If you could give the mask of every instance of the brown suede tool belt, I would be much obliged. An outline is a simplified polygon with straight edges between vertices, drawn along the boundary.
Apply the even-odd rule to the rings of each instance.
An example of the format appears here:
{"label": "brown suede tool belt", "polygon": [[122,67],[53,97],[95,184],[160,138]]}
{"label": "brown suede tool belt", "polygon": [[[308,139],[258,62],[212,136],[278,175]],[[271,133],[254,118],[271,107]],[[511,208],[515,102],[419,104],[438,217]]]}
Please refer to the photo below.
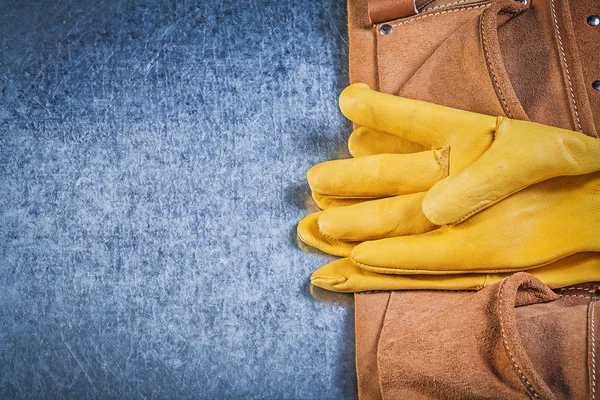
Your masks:
{"label": "brown suede tool belt", "polygon": [[[600,92],[595,82],[600,80],[600,29],[587,22],[590,15],[600,15],[600,2],[596,0],[431,0],[404,1],[348,0],[351,83],[364,82],[379,91],[482,113],[538,122],[578,131],[594,137],[600,135]],[[355,294],[358,394],[363,399],[473,398],[600,399],[600,323],[599,284],[592,283],[552,291],[529,274],[519,273],[479,292],[420,291]]]}
{"label": "brown suede tool belt", "polygon": [[587,284],[554,292],[528,273],[518,273],[497,284],[476,292],[426,291],[386,292],[355,295],[356,307],[357,368],[359,383],[359,397],[365,399],[520,399],[595,399],[600,388],[600,371],[599,284]]}
{"label": "brown suede tool belt", "polygon": [[588,15],[600,15],[600,5],[597,0],[570,0],[577,6],[571,6],[568,0],[522,0],[525,4],[512,0],[474,0],[418,1],[419,13],[375,24],[370,23],[369,7],[374,0],[348,0],[350,51],[350,82],[363,82],[380,91],[491,115],[506,115],[516,119],[529,120],[582,132],[598,138],[600,118],[600,91],[593,89],[593,82],[600,79],[600,28],[593,28],[586,21]]}

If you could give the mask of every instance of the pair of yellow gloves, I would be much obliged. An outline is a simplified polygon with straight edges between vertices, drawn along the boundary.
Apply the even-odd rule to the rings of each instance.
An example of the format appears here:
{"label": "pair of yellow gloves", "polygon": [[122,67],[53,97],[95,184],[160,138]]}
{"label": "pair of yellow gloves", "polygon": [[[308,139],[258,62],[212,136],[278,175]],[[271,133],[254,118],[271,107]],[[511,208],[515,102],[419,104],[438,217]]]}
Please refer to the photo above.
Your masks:
{"label": "pair of yellow gloves", "polygon": [[379,290],[428,289],[466,290],[486,287],[517,271],[528,271],[553,288],[600,280],[600,141],[580,133],[534,123],[484,115],[376,92],[364,84],[353,84],[340,94],[340,109],[345,116],[360,126],[349,138],[349,150],[354,158],[320,163],[306,173],[314,200],[324,210],[309,215],[298,224],[298,235],[302,241],[327,253],[343,258],[320,267],[311,277],[311,284],[333,291],[354,292]]}

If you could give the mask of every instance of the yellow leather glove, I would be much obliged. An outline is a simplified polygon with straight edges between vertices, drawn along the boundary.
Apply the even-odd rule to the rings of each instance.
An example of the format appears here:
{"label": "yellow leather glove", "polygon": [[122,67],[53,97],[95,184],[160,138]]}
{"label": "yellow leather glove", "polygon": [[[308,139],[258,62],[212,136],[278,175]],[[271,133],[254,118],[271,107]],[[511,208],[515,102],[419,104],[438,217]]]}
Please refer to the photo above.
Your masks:
{"label": "yellow leather glove", "polygon": [[[463,274],[467,272],[506,272],[534,268],[580,251],[597,250],[593,232],[599,232],[593,219],[596,203],[590,193],[598,188],[598,176],[594,174],[576,178],[551,178],[555,176],[585,174],[598,170],[599,163],[593,156],[600,148],[595,140],[576,133],[532,123],[491,117],[377,93],[362,85],[353,85],[343,92],[340,101],[342,111],[352,120],[364,126],[353,134],[350,141],[351,152],[376,153],[385,149],[400,153],[429,148],[426,152],[402,155],[380,154],[375,156],[324,163],[312,169],[308,174],[315,199],[324,208],[333,205],[360,203],[354,206],[332,209],[307,217],[298,227],[302,240],[332,254],[346,256],[359,241],[424,232],[437,228],[424,215],[439,225],[459,222],[516,192],[498,205],[462,224],[447,226],[427,234],[363,243],[350,253],[355,264],[368,271],[398,274]],[[369,142],[351,139],[370,136],[379,138],[369,151]],[[571,220],[563,229],[560,215]],[[543,184],[535,185],[521,193],[521,189],[544,180]],[[386,200],[364,201],[385,196]],[[422,200],[425,214],[420,211]],[[423,191],[431,189],[425,198]],[[436,184],[447,175],[451,176]]]}
{"label": "yellow leather glove", "polygon": [[[420,289],[441,290],[479,290],[500,281],[513,273],[495,273],[485,274],[473,273],[442,275],[409,275],[381,274],[367,271],[357,266],[348,258],[342,258],[320,268],[311,275],[311,284],[327,290],[339,292],[359,292],[383,290],[416,290]],[[559,288],[587,282],[600,281],[600,254],[595,252],[584,252],[569,256],[548,265],[528,270],[527,272],[535,276],[551,288]]]}
{"label": "yellow leather glove", "polygon": [[[420,187],[399,185],[396,183],[406,181],[400,165],[395,165],[396,160],[402,162],[406,158],[384,153],[406,153],[413,149],[423,151],[422,147],[395,136],[364,127],[360,127],[352,133],[348,141],[349,152],[358,159],[332,161],[319,164],[310,169],[307,175],[315,202],[325,211],[312,213],[299,222],[298,229],[298,236],[304,243],[330,254],[343,257],[349,256],[352,249],[362,241],[422,233],[438,228],[426,218],[421,209],[423,198],[431,185],[444,177],[443,172],[431,179],[424,179]],[[367,196],[368,187],[362,187],[364,182],[369,182],[375,179],[384,180],[387,187],[371,184],[376,189]],[[412,169],[408,175],[413,177],[419,173],[419,165],[409,164]],[[362,191],[360,196],[353,197],[352,192],[355,187]],[[376,169],[382,171],[378,176],[371,176]],[[426,153],[418,153],[416,158],[425,158]],[[403,191],[407,194],[395,196]]]}

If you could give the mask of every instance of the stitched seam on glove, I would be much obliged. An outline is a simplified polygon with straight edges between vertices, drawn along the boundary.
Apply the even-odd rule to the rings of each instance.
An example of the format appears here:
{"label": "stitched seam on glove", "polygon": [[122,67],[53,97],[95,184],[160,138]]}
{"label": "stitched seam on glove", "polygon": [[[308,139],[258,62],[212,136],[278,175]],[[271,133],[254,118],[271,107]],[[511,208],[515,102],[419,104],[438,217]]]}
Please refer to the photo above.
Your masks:
{"label": "stitched seam on glove", "polygon": [[404,274],[427,275],[457,275],[467,273],[482,274],[511,273],[524,272],[550,264],[575,253],[572,252],[557,258],[553,259],[541,264],[526,266],[521,266],[514,268],[495,269],[475,270],[442,270],[420,269],[411,269],[377,266],[366,264],[355,259],[354,255],[352,253],[348,256],[354,264],[367,271],[382,274],[389,274],[400,275]]}
{"label": "stitched seam on glove", "polygon": [[[300,240],[305,244],[311,247],[313,247],[319,251],[335,256],[342,257],[346,257],[348,253],[343,253],[340,251],[336,251],[335,247],[333,247],[329,249],[327,249],[327,251],[319,249],[312,244],[307,241],[301,234],[300,232],[297,232],[297,235]],[[348,242],[336,241],[340,244],[343,244],[348,245]],[[332,246],[335,246],[336,243],[328,243]],[[335,238],[331,240],[335,241]],[[326,235],[322,235],[325,236],[326,238]]]}
{"label": "stitched seam on glove", "polygon": [[346,241],[334,238],[324,233],[322,228],[321,227],[321,223],[320,218],[317,218],[317,225],[318,231],[322,236],[336,244],[348,244],[348,242]]}
{"label": "stitched seam on glove", "polygon": [[[418,269],[395,268],[375,266],[363,263],[355,259],[351,253],[350,258],[354,264],[367,271],[382,274],[387,274],[400,275],[404,274],[421,275],[457,275],[467,273],[478,273],[482,274],[493,273],[513,273],[536,268],[539,266],[521,267],[519,269],[479,270],[466,270],[462,271],[454,270],[440,270]],[[549,263],[554,262],[553,261],[547,262]]]}
{"label": "stitched seam on glove", "polygon": [[[487,203],[472,211],[468,214],[464,216],[460,219],[454,222],[448,223],[447,226],[457,224],[462,222],[483,209],[489,207],[498,202],[518,191],[523,190],[521,189],[518,190],[500,199],[498,199],[492,203]],[[497,116],[496,119],[496,124],[495,128],[492,133],[492,140],[490,145],[486,151],[488,151],[496,140],[496,135],[501,125],[506,118],[505,116]],[[448,146],[448,158],[450,153],[451,148]],[[448,173],[449,175],[450,162],[448,164]]]}

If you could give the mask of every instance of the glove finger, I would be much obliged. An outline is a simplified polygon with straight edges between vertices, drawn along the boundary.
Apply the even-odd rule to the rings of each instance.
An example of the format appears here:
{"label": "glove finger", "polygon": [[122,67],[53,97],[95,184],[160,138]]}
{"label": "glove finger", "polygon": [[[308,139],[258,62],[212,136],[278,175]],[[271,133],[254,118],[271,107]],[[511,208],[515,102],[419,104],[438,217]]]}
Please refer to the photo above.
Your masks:
{"label": "glove finger", "polygon": [[369,201],[346,207],[333,208],[326,210],[319,215],[317,221],[319,230],[323,235],[340,240],[356,242],[408,235],[418,234],[430,231],[436,228],[424,215],[421,210],[421,205],[425,192],[417,193],[376,200]]}
{"label": "glove finger", "polygon": [[421,152],[429,150],[418,144],[388,133],[376,130],[366,127],[359,127],[351,134],[348,140],[348,147],[350,154],[354,157],[360,157],[378,154],[405,154]]}
{"label": "glove finger", "polygon": [[[587,282],[595,282],[600,281],[600,253],[596,252],[581,252],[563,258],[547,265],[526,271],[536,277],[548,286],[553,289],[570,286]],[[508,274],[488,274],[486,286],[496,283],[503,279]]]}
{"label": "glove finger", "polygon": [[[344,258],[325,265],[313,273],[311,277],[311,284],[327,290],[339,292],[360,292],[380,290],[401,290],[420,289],[443,290],[478,290],[498,282],[513,273],[485,274],[478,274],[474,273],[453,275],[392,275],[382,274],[366,271],[352,263],[350,259]],[[593,252],[576,253],[550,264],[527,271],[553,289],[589,282],[600,281],[600,254]]]}
{"label": "glove finger", "polygon": [[359,125],[390,133],[430,149],[442,147],[451,143],[456,137],[464,141],[466,136],[478,136],[482,134],[489,135],[496,127],[496,117],[455,109],[421,101],[380,93],[370,89],[366,84],[361,83],[348,86],[340,95],[339,102],[342,113],[349,119]]}
{"label": "glove finger", "polygon": [[373,199],[368,198],[358,198],[330,197],[326,195],[322,195],[312,192],[312,197],[318,207],[324,210],[331,208],[348,206],[371,200]]}
{"label": "glove finger", "polygon": [[446,179],[433,186],[424,200],[423,209],[428,218],[438,225],[453,224],[461,222],[516,192],[536,183],[560,176],[586,174],[600,170],[600,158],[596,156],[600,151],[600,144],[598,140],[579,133],[523,121],[504,119],[499,125],[494,143],[480,158],[457,174]]}
{"label": "glove finger", "polygon": [[491,272],[489,271],[469,271],[472,261],[472,255],[478,253],[474,242],[460,242],[458,236],[448,232],[448,227],[443,226],[437,230],[423,234],[403,237],[389,238],[361,243],[352,250],[350,257],[356,265],[368,271],[386,274],[431,274],[435,275],[448,274],[459,274],[467,272]]}
{"label": "glove finger", "polygon": [[315,202],[323,209],[330,207],[329,201],[351,199],[362,201],[380,198],[427,191],[437,182],[447,176],[448,170],[448,147],[437,150],[404,155],[394,154],[382,154],[356,158],[324,162],[313,167],[307,172],[307,178],[312,191]]}
{"label": "glove finger", "polygon": [[447,275],[443,276],[427,275],[389,275],[370,272],[358,267],[348,258],[343,258],[327,264],[315,271],[310,278],[312,284],[327,290],[338,292],[361,292],[379,290],[414,290],[421,289],[444,290],[477,290],[483,287],[485,280],[485,274]]}
{"label": "glove finger", "polygon": [[347,257],[355,246],[364,240],[372,240],[407,235],[417,234],[430,231],[436,228],[423,214],[421,210],[421,203],[425,192],[370,201],[346,207],[331,208],[321,212],[310,214],[298,223],[298,237],[305,243],[322,251],[333,255]]}
{"label": "glove finger", "polygon": [[358,243],[357,242],[343,241],[325,235],[320,231],[318,219],[323,212],[317,212],[308,215],[298,223],[297,230],[298,238],[304,243],[331,255],[342,257],[347,257]]}
{"label": "glove finger", "polygon": [[[546,181],[518,193],[460,224],[442,227],[434,231],[422,234],[364,242],[354,248],[351,257],[358,265],[373,272],[403,274],[455,274],[468,272],[485,273],[496,273],[527,270],[554,262],[568,255],[584,251],[599,250],[593,235],[584,235],[585,232],[594,232],[596,223],[593,219],[582,218],[586,211],[594,208],[593,196],[568,196],[569,179],[577,186],[576,178],[563,177]],[[599,186],[582,175],[583,185],[577,189],[583,193],[590,193]],[[569,216],[569,224],[559,218],[541,217],[554,215]]]}

